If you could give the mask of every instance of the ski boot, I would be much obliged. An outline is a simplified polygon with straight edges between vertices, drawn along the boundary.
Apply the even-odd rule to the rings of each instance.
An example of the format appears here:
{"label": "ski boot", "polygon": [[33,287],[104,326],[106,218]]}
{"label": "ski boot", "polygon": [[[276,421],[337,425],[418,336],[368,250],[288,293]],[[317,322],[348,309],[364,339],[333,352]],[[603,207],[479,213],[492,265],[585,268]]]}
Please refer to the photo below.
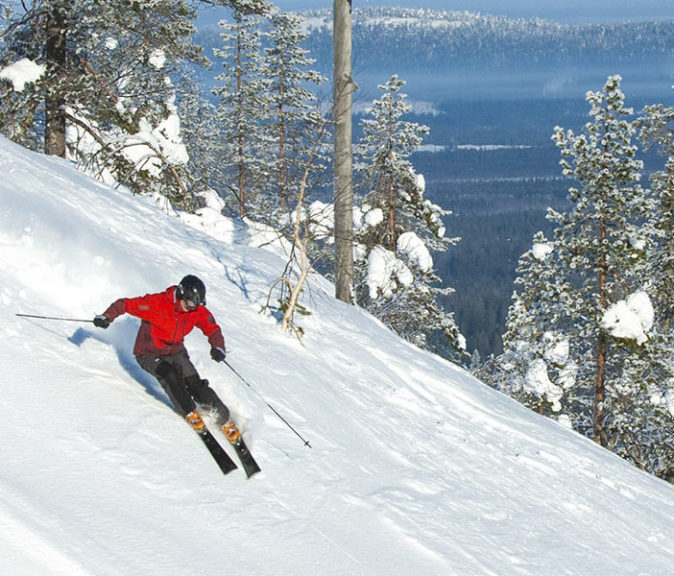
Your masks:
{"label": "ski boot", "polygon": [[229,418],[225,424],[220,427],[229,442],[234,445],[239,444],[241,437],[240,432],[238,428],[234,422]]}
{"label": "ski boot", "polygon": [[194,410],[187,415],[186,418],[188,422],[196,433],[203,433],[205,428],[205,424],[201,416],[197,410]]}

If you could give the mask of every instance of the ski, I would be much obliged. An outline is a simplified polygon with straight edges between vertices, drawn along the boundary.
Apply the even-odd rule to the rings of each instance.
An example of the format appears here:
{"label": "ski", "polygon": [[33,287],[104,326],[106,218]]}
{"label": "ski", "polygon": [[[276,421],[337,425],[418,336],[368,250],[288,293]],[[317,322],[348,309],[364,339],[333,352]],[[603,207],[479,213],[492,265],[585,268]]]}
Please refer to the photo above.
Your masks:
{"label": "ski", "polygon": [[197,431],[197,433],[209,451],[211,455],[224,474],[226,474],[238,468],[236,464],[230,457],[207,428],[204,427],[201,431]]}
{"label": "ski", "polygon": [[242,436],[236,424],[230,418],[220,428],[223,433],[235,451],[248,478],[261,471],[259,466],[253,457],[244,441]]}
{"label": "ski", "polygon": [[[236,464],[225,451],[208,429],[198,411],[195,410],[186,416],[188,422],[196,433],[199,435],[223,473],[227,474],[238,467]],[[259,466],[254,459],[248,448],[233,422],[229,420],[227,425],[237,431],[233,441],[228,439],[235,451],[248,478],[261,470]],[[226,437],[225,426],[220,427]]]}
{"label": "ski", "polygon": [[261,471],[261,469],[253,457],[241,436],[237,441],[231,444],[234,448],[242,466],[248,478]]}
{"label": "ski", "polygon": [[237,468],[237,466],[211,433],[206,426],[201,416],[196,409],[186,416],[186,420],[202,440],[213,458],[220,468],[223,473],[227,474]]}

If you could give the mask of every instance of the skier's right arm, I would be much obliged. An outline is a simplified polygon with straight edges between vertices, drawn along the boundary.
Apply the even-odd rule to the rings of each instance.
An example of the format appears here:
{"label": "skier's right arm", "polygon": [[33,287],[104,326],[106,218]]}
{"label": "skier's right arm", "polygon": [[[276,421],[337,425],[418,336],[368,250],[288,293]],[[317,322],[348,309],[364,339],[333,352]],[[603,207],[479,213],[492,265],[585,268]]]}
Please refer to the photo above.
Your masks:
{"label": "skier's right arm", "polygon": [[[111,304],[102,315],[98,315],[96,318],[101,318],[100,323],[105,323],[105,318],[108,321],[106,326],[99,326],[105,328],[119,316],[126,313],[144,320],[148,320],[152,318],[153,298],[156,298],[157,295],[148,294],[144,296],[129,298],[120,298]],[[95,318],[94,325],[98,325]]]}
{"label": "skier's right arm", "polygon": [[95,326],[103,329],[107,328],[114,319],[126,312],[125,298],[120,298],[110,305],[103,314],[96,315],[93,321]]}

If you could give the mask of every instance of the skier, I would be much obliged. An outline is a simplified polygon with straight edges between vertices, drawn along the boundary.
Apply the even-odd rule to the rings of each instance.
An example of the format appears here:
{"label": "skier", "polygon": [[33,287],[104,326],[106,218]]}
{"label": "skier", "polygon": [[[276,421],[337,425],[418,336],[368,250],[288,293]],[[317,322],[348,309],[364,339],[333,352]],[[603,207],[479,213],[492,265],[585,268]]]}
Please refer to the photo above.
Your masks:
{"label": "skier", "polygon": [[218,363],[224,361],[226,356],[225,342],[221,329],[206,306],[204,283],[195,275],[186,275],[177,286],[171,286],[162,292],[131,298],[121,298],[112,303],[103,314],[95,316],[93,322],[96,327],[106,329],[119,316],[126,313],[142,319],[133,351],[139,365],[146,371],[156,377],[168,395],[177,411],[184,416],[195,431],[201,432],[205,425],[196,404],[215,412],[219,424],[230,443],[235,444],[240,441],[240,432],[231,419],[229,410],[209,385],[208,380],[202,380],[190,359],[184,344],[184,338],[196,325],[207,337],[211,346],[211,358]]}

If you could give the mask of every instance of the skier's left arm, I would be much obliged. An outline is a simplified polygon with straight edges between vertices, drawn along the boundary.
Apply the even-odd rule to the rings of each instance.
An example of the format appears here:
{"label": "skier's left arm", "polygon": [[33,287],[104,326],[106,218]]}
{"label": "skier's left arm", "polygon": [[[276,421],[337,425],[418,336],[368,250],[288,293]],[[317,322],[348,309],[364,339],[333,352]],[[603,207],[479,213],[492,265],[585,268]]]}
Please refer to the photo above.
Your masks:
{"label": "skier's left arm", "polygon": [[225,341],[220,327],[215,320],[211,312],[203,306],[199,308],[199,317],[195,325],[206,335],[211,346],[211,356],[215,361],[220,362],[224,360],[226,355]]}

